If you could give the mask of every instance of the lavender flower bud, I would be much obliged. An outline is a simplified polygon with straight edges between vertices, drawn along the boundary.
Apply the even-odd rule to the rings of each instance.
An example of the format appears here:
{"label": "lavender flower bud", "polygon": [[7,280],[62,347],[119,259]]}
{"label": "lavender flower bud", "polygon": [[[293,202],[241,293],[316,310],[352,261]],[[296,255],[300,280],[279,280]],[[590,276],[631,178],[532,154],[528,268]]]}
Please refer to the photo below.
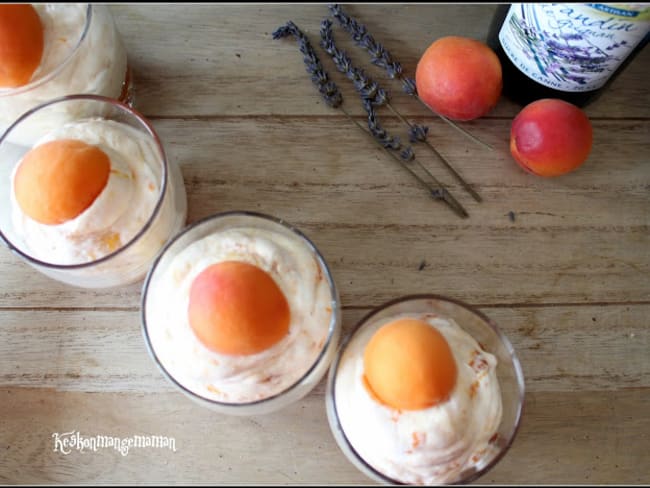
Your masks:
{"label": "lavender flower bud", "polygon": [[414,96],[418,95],[417,94],[417,90],[415,80],[414,80],[410,78],[402,78],[403,87],[403,91],[408,94]]}
{"label": "lavender flower bud", "polygon": [[398,62],[389,62],[391,63],[386,63],[385,67],[388,75],[391,79],[400,78],[402,77],[403,71],[401,64]]}
{"label": "lavender flower bud", "polygon": [[400,157],[405,161],[410,161],[414,159],[415,155],[413,150],[411,146],[409,146],[400,153]]}
{"label": "lavender flower bud", "polygon": [[364,99],[362,102],[366,111],[368,114],[368,126],[371,133],[377,141],[379,141],[385,148],[390,149],[397,150],[401,147],[401,143],[399,137],[391,137],[388,133],[379,123],[371,101]]}
{"label": "lavender flower bud", "polygon": [[414,123],[409,130],[409,138],[410,142],[425,142],[428,131],[428,126],[421,126]]}
{"label": "lavender flower bud", "polygon": [[326,19],[321,22],[320,32],[321,36],[320,45],[332,58],[338,70],[346,75],[348,79],[352,80],[355,88],[362,98],[362,101],[367,100],[372,104],[378,106],[382,105],[388,101],[388,97],[385,91],[378,86],[363,70],[354,67],[349,57],[344,51],[337,48],[332,35],[332,23],[330,19]]}
{"label": "lavender flower bud", "polygon": [[356,43],[368,51],[371,57],[371,62],[376,65],[386,70],[390,78],[401,78],[403,71],[400,63],[394,60],[389,52],[369,34],[366,27],[347,15],[338,4],[328,6],[331,12],[343,29],[347,31]]}
{"label": "lavender flower bud", "polygon": [[273,39],[279,39],[291,35],[297,40],[300,50],[304,55],[303,59],[307,71],[311,76],[311,80],[317,87],[327,105],[336,108],[341,105],[343,100],[340,92],[335,83],[330,80],[312,46],[308,39],[292,21],[288,21],[285,25],[278,28],[272,34]]}

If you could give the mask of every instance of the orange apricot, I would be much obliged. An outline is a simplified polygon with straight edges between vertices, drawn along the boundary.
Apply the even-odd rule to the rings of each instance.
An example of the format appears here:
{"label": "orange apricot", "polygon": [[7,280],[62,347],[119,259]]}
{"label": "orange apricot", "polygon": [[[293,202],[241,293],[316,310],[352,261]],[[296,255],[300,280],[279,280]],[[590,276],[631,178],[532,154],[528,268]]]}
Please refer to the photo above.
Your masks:
{"label": "orange apricot", "polygon": [[572,171],[584,163],[590,153],[593,140],[592,126],[586,114],[577,106],[559,99],[542,99],[531,103],[523,108],[512,122],[510,134],[510,151],[515,160],[524,170],[539,176],[550,177],[562,175]]}
{"label": "orange apricot", "polygon": [[409,319],[399,319],[383,326],[375,332],[364,351],[364,384],[374,398],[390,407],[401,410],[416,410],[431,407],[447,399],[455,385],[457,376],[457,368],[450,346],[444,337],[436,328],[421,320]]}
{"label": "orange apricot", "polygon": [[209,266],[195,278],[191,285],[188,312],[189,324],[200,341],[209,349],[222,354],[233,355],[246,355],[259,353],[271,347],[283,338],[288,332],[290,320],[290,310],[286,298],[272,277],[265,271],[255,265],[236,261],[226,261]]}
{"label": "orange apricot", "polygon": [[0,9],[0,87],[17,87],[27,84],[40,64],[44,48],[44,40],[43,27],[39,16],[35,9],[30,4],[1,4]]}
{"label": "orange apricot", "polygon": [[18,166],[14,181],[15,197],[23,212],[37,222],[48,225],[57,225],[77,217],[91,205],[106,186],[110,171],[110,159],[101,149],[79,140],[71,139],[58,139],[39,145],[27,152]]}
{"label": "orange apricot", "polygon": [[447,36],[436,40],[427,49],[418,61],[415,78],[418,97],[434,111],[451,119],[463,121],[472,120],[485,115],[495,106],[500,97],[502,89],[502,70],[500,61],[492,49],[483,42],[473,39],[457,36]]}

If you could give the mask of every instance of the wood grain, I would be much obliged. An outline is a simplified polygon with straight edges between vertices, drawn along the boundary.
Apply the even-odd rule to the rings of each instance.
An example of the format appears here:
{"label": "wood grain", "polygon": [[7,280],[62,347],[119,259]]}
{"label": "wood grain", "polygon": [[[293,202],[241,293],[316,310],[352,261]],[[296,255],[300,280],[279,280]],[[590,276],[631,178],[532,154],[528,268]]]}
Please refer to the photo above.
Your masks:
{"label": "wood grain", "polygon": [[[138,108],[149,116],[209,115],[213,116],[234,115],[304,114],[329,115],[331,111],[321,103],[305,72],[301,56],[293,39],[272,40],[271,33],[289,20],[294,21],[309,37],[331,78],[340,86],[350,112],[363,113],[350,84],[335,68],[325,52],[318,47],[320,21],[329,15],[326,4],[295,6],[286,5],[193,5],[180,9],[173,5],[157,5],[155,14],[145,5],[112,5],[117,24],[125,40],[135,78]],[[413,78],[419,57],[434,39],[448,35],[459,35],[485,40],[495,6],[487,4],[373,5],[344,5],[345,10],[367,26],[372,35],[386,46],[394,57],[402,63],[405,73]],[[650,113],[650,97],[647,90],[647,66],[650,62],[650,49],[645,49],[629,67],[587,111],[591,117],[648,117]],[[402,93],[399,83],[389,81],[383,71],[372,66],[366,53],[354,45],[345,32],[335,25],[334,35],[338,45],[347,51],[355,64],[368,69],[368,73],[394,94],[396,104],[404,113],[427,116],[430,112]],[[489,116],[510,118],[521,108],[504,99]]]}
{"label": "wood grain", "polygon": [[[338,448],[329,430],[322,396],[311,395],[280,412],[268,415],[243,418],[218,415],[172,393],[85,393],[3,387],[0,391],[0,419],[11,415],[12,423],[0,422],[0,483],[62,484],[131,483],[159,484],[182,483],[292,485],[316,484],[369,485],[370,481],[351,465]],[[617,391],[537,392],[528,394],[521,428],[511,449],[496,467],[481,480],[481,484],[521,484],[648,483],[648,475],[644,468],[650,460],[650,423],[646,407],[650,399],[650,388]],[[174,437],[177,452],[166,449],[132,449],[126,457],[112,449],[64,454],[54,451],[53,433],[74,432],[84,436],[107,435],[123,438],[136,435],[154,435]]]}
{"label": "wood grain", "polygon": [[[0,384],[13,387],[40,387],[63,391],[114,392],[172,392],[174,387],[165,380],[146,350],[138,311],[4,311],[0,311]],[[626,305],[622,306],[583,306],[486,308],[481,310],[495,321],[511,341],[520,358],[528,391],[563,391],[616,390],[630,388],[650,388],[650,363],[646,360],[650,345],[650,305]],[[344,309],[343,332],[351,331],[368,309]],[[323,395],[324,381],[315,389],[315,394]]]}

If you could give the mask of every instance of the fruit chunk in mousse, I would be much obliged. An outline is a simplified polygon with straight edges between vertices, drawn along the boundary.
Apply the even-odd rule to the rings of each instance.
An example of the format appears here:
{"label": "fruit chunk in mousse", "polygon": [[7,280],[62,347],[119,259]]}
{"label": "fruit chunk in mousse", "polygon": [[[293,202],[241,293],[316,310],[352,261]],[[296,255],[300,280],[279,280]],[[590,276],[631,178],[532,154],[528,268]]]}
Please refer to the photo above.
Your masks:
{"label": "fruit chunk in mousse", "polygon": [[192,283],[190,291],[189,310],[189,324],[201,343],[211,350],[221,354],[234,355],[246,355],[259,353],[273,346],[289,332],[290,312],[287,300],[283,293],[270,275],[260,268],[248,263],[233,261],[224,261],[210,266],[201,272]]}
{"label": "fruit chunk in mousse", "polygon": [[0,87],[13,88],[27,84],[40,64],[44,49],[44,29],[39,16],[34,7],[28,4],[5,4],[0,6]]}
{"label": "fruit chunk in mousse", "polygon": [[55,225],[62,224],[77,217],[89,207],[106,187],[111,169],[110,159],[101,149],[79,140],[69,139],[59,139],[42,144],[29,151],[24,157],[15,174],[14,187],[16,200],[23,212],[37,222],[47,225]]}

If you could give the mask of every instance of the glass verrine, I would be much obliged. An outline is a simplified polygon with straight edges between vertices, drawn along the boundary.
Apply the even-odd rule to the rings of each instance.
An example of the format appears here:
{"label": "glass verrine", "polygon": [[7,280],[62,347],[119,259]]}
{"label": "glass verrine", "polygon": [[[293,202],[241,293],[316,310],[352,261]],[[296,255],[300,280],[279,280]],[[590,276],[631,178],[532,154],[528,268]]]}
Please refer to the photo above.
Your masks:
{"label": "glass verrine", "polygon": [[[113,99],[91,95],[73,95],[50,101],[27,112],[11,125],[0,140],[0,237],[12,251],[40,272],[56,280],[75,286],[90,288],[106,288],[134,282],[144,277],[152,260],[168,239],[184,226],[187,212],[187,200],[181,171],[175,163],[167,160],[161,141],[151,125],[143,116],[128,106]],[[62,139],[73,139],[103,150],[110,158],[110,171],[106,185],[89,207],[76,217],[59,225],[45,225],[32,219],[17,202],[15,191],[15,175],[26,154],[48,142]],[[47,121],[53,113],[55,117],[62,110],[77,114],[77,118],[47,132],[34,134],[37,144],[25,146],[10,142],[12,132],[35,120]],[[61,186],[65,181],[54,179],[52,185]],[[40,192],[44,187],[35,186],[32,193]],[[50,125],[37,123],[41,127]]]}
{"label": "glass verrine", "polygon": [[[31,109],[53,99],[75,94],[92,94],[116,99],[129,105],[133,104],[134,96],[131,72],[127,59],[127,52],[108,6],[95,4],[34,4],[44,29],[44,48],[41,62],[28,84],[16,87],[0,87],[0,132],[4,131],[21,115]],[[34,144],[33,133],[42,133],[50,128],[80,116],[69,106],[59,106],[57,111],[51,114],[48,127],[33,127],[34,121],[13,130],[10,137],[13,142],[25,145]]]}
{"label": "glass verrine", "polygon": [[[260,213],[237,211],[212,215],[189,226],[167,244],[155,261],[145,281],[142,296],[142,323],[144,339],[152,358],[167,379],[191,399],[220,413],[236,415],[250,415],[263,414],[278,410],[302,398],[314,388],[324,375],[336,351],[341,328],[340,302],[336,286],[325,260],[312,242],[297,229],[280,219]],[[209,348],[198,337],[190,323],[189,314],[192,286],[207,269],[225,262],[251,264],[269,274],[288,301],[291,318],[286,334],[271,346],[253,354],[227,354]],[[224,285],[212,293],[213,297],[232,295]]]}
{"label": "glass verrine", "polygon": [[[513,441],[519,426],[524,402],[524,380],[520,363],[510,342],[490,319],[472,307],[456,300],[436,295],[412,295],[390,301],[367,314],[344,338],[330,369],[326,393],[326,409],[331,430],[338,445],[351,463],[372,480],[385,484],[465,484],[477,479],[493,467],[507,452]],[[459,369],[465,367],[477,377],[472,383],[458,380],[448,399],[432,407],[414,411],[407,411],[391,408],[370,392],[365,374],[364,351],[375,332],[387,324],[404,317],[426,321],[442,332],[449,343]],[[495,368],[497,390],[493,380],[485,381],[491,368]],[[499,392],[501,409],[494,402],[495,395],[487,392]],[[474,341],[464,338],[468,333]],[[475,440],[480,437],[484,445]]]}

